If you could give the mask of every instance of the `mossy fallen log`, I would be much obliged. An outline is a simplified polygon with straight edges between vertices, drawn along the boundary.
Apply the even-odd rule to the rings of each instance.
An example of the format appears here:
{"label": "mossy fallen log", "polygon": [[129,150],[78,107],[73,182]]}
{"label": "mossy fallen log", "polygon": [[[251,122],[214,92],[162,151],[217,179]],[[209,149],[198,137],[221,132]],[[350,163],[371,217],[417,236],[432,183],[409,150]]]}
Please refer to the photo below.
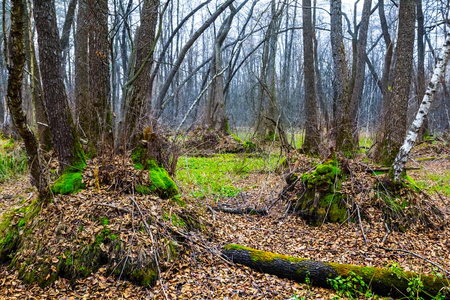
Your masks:
{"label": "mossy fallen log", "polygon": [[333,263],[322,262],[301,258],[283,255],[254,249],[233,244],[230,244],[225,246],[222,252],[225,258],[236,263],[244,265],[258,271],[275,275],[283,278],[287,278],[302,283],[308,278],[312,285],[321,287],[330,288],[330,280],[338,277],[345,278],[351,276],[359,276],[371,289],[374,293],[384,296],[403,297],[410,294],[411,280],[419,278],[423,285],[421,296],[427,299],[434,297],[439,294],[444,296],[438,299],[450,299],[450,286],[449,279],[442,278],[393,269],[388,269]]}

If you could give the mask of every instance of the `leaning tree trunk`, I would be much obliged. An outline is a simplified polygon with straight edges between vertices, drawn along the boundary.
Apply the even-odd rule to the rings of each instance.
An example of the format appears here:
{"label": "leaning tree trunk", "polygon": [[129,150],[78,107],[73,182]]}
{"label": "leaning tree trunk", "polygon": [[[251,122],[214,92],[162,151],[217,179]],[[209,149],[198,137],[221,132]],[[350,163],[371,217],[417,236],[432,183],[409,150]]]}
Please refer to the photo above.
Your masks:
{"label": "leaning tree trunk", "polygon": [[142,133],[143,129],[141,120],[143,116],[148,116],[152,113],[145,109],[150,107],[150,103],[152,91],[150,90],[149,79],[153,63],[153,55],[156,43],[156,28],[158,21],[158,14],[159,0],[145,0],[140,18],[141,23],[137,32],[136,59],[133,73],[129,72],[133,82],[129,87],[125,87],[126,91],[126,98],[123,104],[123,111],[125,115],[125,121],[123,125],[122,137],[128,139]]}
{"label": "leaning tree trunk", "polygon": [[418,110],[414,122],[412,123],[404,141],[400,149],[392,167],[394,172],[394,180],[399,181],[410,152],[417,138],[419,131],[423,124],[428,114],[432,102],[433,102],[439,82],[444,71],[450,52],[450,35],[448,33],[442,57],[439,60],[427,89],[427,90]]}
{"label": "leaning tree trunk", "polygon": [[448,281],[444,278],[424,275],[406,271],[399,271],[394,273],[392,270],[373,267],[367,267],[352,265],[322,262],[301,258],[272,253],[253,249],[233,244],[225,246],[221,253],[229,260],[235,263],[242,264],[256,270],[304,283],[306,278],[315,286],[330,288],[329,279],[334,279],[340,276],[344,278],[351,276],[358,276],[370,287],[372,291],[380,295],[393,296],[400,296],[409,295],[410,281],[415,278],[420,278],[423,284],[423,288],[422,297],[432,297],[440,293],[444,294],[445,299],[450,299],[449,286]]}
{"label": "leaning tree trunk", "polygon": [[11,37],[11,63],[8,67],[9,74],[7,92],[7,101],[13,123],[23,140],[26,148],[28,160],[32,178],[32,182],[38,189],[41,200],[47,201],[49,195],[47,188],[48,184],[41,164],[38,143],[33,132],[27,124],[27,120],[22,108],[22,91],[23,73],[25,61],[24,46],[24,23],[22,18],[25,11],[24,1],[20,0],[12,0],[11,19],[11,29],[10,33]]}
{"label": "leaning tree trunk", "polygon": [[55,6],[54,1],[40,0],[34,0],[34,17],[38,34],[39,56],[45,106],[48,108],[48,119],[52,134],[53,144],[59,159],[61,170],[83,168],[85,164],[85,158],[72,118],[64,85],[62,72],[58,29],[56,19]]}
{"label": "leaning tree trunk", "polygon": [[38,63],[36,58],[36,54],[34,42],[32,38],[32,26],[29,21],[29,16],[27,10],[27,1],[23,0],[25,9],[24,21],[26,25],[24,29],[25,39],[29,44],[29,46],[25,45],[25,49],[29,52],[27,59],[28,69],[30,76],[30,82],[32,94],[32,100],[34,105],[37,128],[37,133],[39,141],[39,146],[41,150],[48,151],[52,150],[52,141],[51,132],[48,123],[47,112],[44,103],[42,90],[41,79]]}

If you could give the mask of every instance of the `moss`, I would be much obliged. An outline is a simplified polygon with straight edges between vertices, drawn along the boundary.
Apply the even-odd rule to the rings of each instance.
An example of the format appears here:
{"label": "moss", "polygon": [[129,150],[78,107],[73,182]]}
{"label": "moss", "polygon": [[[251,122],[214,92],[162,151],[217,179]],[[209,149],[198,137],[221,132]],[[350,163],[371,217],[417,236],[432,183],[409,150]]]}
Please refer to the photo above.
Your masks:
{"label": "moss", "polygon": [[[38,213],[40,209],[40,204],[39,200],[35,200],[29,205],[24,207],[12,209],[3,213],[1,217],[0,224],[0,262],[8,260],[13,257],[16,250],[21,240],[21,236],[20,232],[25,233],[29,233],[30,230],[27,225]],[[17,216],[24,216],[21,218],[17,220]]]}
{"label": "moss", "polygon": [[81,149],[82,156],[82,160],[70,166],[66,167],[64,171],[58,179],[54,183],[52,187],[52,191],[56,194],[70,194],[78,192],[80,190],[86,188],[82,181],[82,172],[86,166],[85,161],[84,154]]}
{"label": "moss", "polygon": [[186,228],[186,224],[183,219],[178,216],[177,214],[173,213],[172,212],[169,217],[169,214],[165,213],[163,217],[163,219],[167,221],[171,221],[172,224],[177,227],[182,228]]}
{"label": "moss", "polygon": [[135,148],[132,154],[132,159],[136,169],[143,170],[145,169],[149,171],[149,176],[151,180],[151,184],[148,187],[140,185],[136,185],[136,192],[143,194],[148,194],[153,193],[157,194],[164,199],[171,198],[178,195],[178,188],[174,181],[171,178],[167,171],[163,167],[158,165],[156,161],[152,159],[147,159],[146,152],[142,146],[138,146],[140,147]]}
{"label": "moss", "polygon": [[169,198],[178,195],[178,188],[174,181],[170,177],[168,173],[164,168],[155,166],[157,164],[149,162],[149,167],[150,175],[149,175],[152,182],[149,188],[152,192],[156,192],[161,198]]}
{"label": "moss", "polygon": [[308,188],[312,189],[310,188],[321,186],[326,186],[331,191],[335,190],[333,188],[337,177],[341,175],[341,171],[336,160],[331,160],[316,167],[315,171],[311,173],[306,173],[302,175],[302,181],[306,183]]}
{"label": "moss", "polygon": [[132,276],[133,274],[133,279],[143,286],[151,286],[155,284],[157,279],[158,279],[158,274],[154,267],[149,267],[145,269],[137,269],[133,271]]}
{"label": "moss", "polygon": [[273,260],[277,259],[293,263],[304,261],[306,259],[300,258],[272,253],[273,252],[262,251],[243,246],[235,244],[231,244],[224,246],[225,251],[226,250],[243,250],[248,251],[252,260],[256,262],[260,262],[273,263]]}
{"label": "moss", "polygon": [[[299,200],[295,199],[295,210],[311,225],[316,226],[321,224],[325,221],[336,222],[344,222],[347,218],[347,209],[343,201],[344,195],[339,192],[341,188],[341,181],[345,179],[345,176],[339,168],[338,160],[330,160],[318,166],[317,166],[314,172],[302,174],[301,179],[305,185],[306,189]],[[289,178],[290,182],[295,178]]]}

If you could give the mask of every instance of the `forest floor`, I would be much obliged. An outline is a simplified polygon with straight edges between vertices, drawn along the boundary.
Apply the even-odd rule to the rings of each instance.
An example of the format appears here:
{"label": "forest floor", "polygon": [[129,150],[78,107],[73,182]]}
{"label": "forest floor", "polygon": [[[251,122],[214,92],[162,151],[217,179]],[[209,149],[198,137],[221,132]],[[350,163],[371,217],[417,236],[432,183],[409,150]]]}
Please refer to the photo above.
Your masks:
{"label": "forest floor", "polygon": [[[18,277],[17,271],[5,265],[0,267],[0,299],[289,299],[332,299],[338,295],[335,291],[298,283],[254,271],[249,268],[229,263],[219,257],[218,252],[225,244],[234,243],[257,249],[322,261],[370,266],[385,267],[390,263],[398,263],[403,269],[430,274],[443,271],[437,269],[426,260],[433,262],[450,272],[450,231],[448,227],[441,230],[417,229],[387,234],[383,220],[362,223],[367,242],[363,238],[359,222],[339,224],[324,224],[319,227],[308,226],[300,218],[285,214],[286,204],[276,199],[284,184],[283,176],[273,171],[248,169],[245,176],[235,176],[227,184],[237,187],[238,192],[225,195],[209,190],[198,200],[205,205],[212,204],[215,200],[235,206],[246,207],[271,207],[268,216],[236,215],[208,210],[206,216],[213,228],[210,238],[204,237],[198,245],[193,244],[170,269],[162,271],[161,278],[152,289],[137,286],[128,281],[120,280],[102,269],[74,285],[62,277],[45,289],[35,285],[24,285]],[[442,152],[439,147],[426,146],[416,150],[410,166],[420,166],[420,170],[408,172],[420,187],[429,192],[436,205],[448,211],[450,206],[450,160],[447,155],[449,151]],[[6,209],[21,202],[31,201],[36,192],[23,177],[0,185],[0,214]],[[184,193],[198,196],[198,186],[185,180],[181,185]],[[383,239],[385,248],[406,250],[402,251],[387,251],[381,248]],[[181,160],[178,165],[186,169]]]}

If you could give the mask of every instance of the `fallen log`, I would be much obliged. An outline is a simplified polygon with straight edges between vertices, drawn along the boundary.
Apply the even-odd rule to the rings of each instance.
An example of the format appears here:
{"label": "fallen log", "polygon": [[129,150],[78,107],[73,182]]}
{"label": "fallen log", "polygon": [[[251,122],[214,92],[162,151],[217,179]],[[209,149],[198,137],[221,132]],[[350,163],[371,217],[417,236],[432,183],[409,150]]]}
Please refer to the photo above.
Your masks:
{"label": "fallen log", "polygon": [[415,278],[419,278],[423,284],[423,291],[420,295],[426,299],[432,298],[439,294],[444,295],[444,299],[450,299],[450,294],[449,279],[424,275],[406,271],[386,269],[381,268],[322,262],[301,258],[289,256],[262,251],[233,244],[230,244],[225,246],[222,252],[225,258],[233,262],[247,266],[257,271],[263,272],[304,283],[307,277],[312,285],[321,287],[330,288],[329,279],[334,279],[339,276],[345,278],[353,274],[360,277],[371,289],[375,293],[382,296],[403,297],[411,295],[408,288],[411,288],[410,281]]}
{"label": "fallen log", "polygon": [[242,215],[242,214],[259,215],[266,215],[268,214],[266,209],[258,209],[249,207],[243,208],[236,207],[238,208],[236,208],[219,206],[215,206],[211,208],[217,211],[221,211],[227,213],[233,214],[237,214]]}

